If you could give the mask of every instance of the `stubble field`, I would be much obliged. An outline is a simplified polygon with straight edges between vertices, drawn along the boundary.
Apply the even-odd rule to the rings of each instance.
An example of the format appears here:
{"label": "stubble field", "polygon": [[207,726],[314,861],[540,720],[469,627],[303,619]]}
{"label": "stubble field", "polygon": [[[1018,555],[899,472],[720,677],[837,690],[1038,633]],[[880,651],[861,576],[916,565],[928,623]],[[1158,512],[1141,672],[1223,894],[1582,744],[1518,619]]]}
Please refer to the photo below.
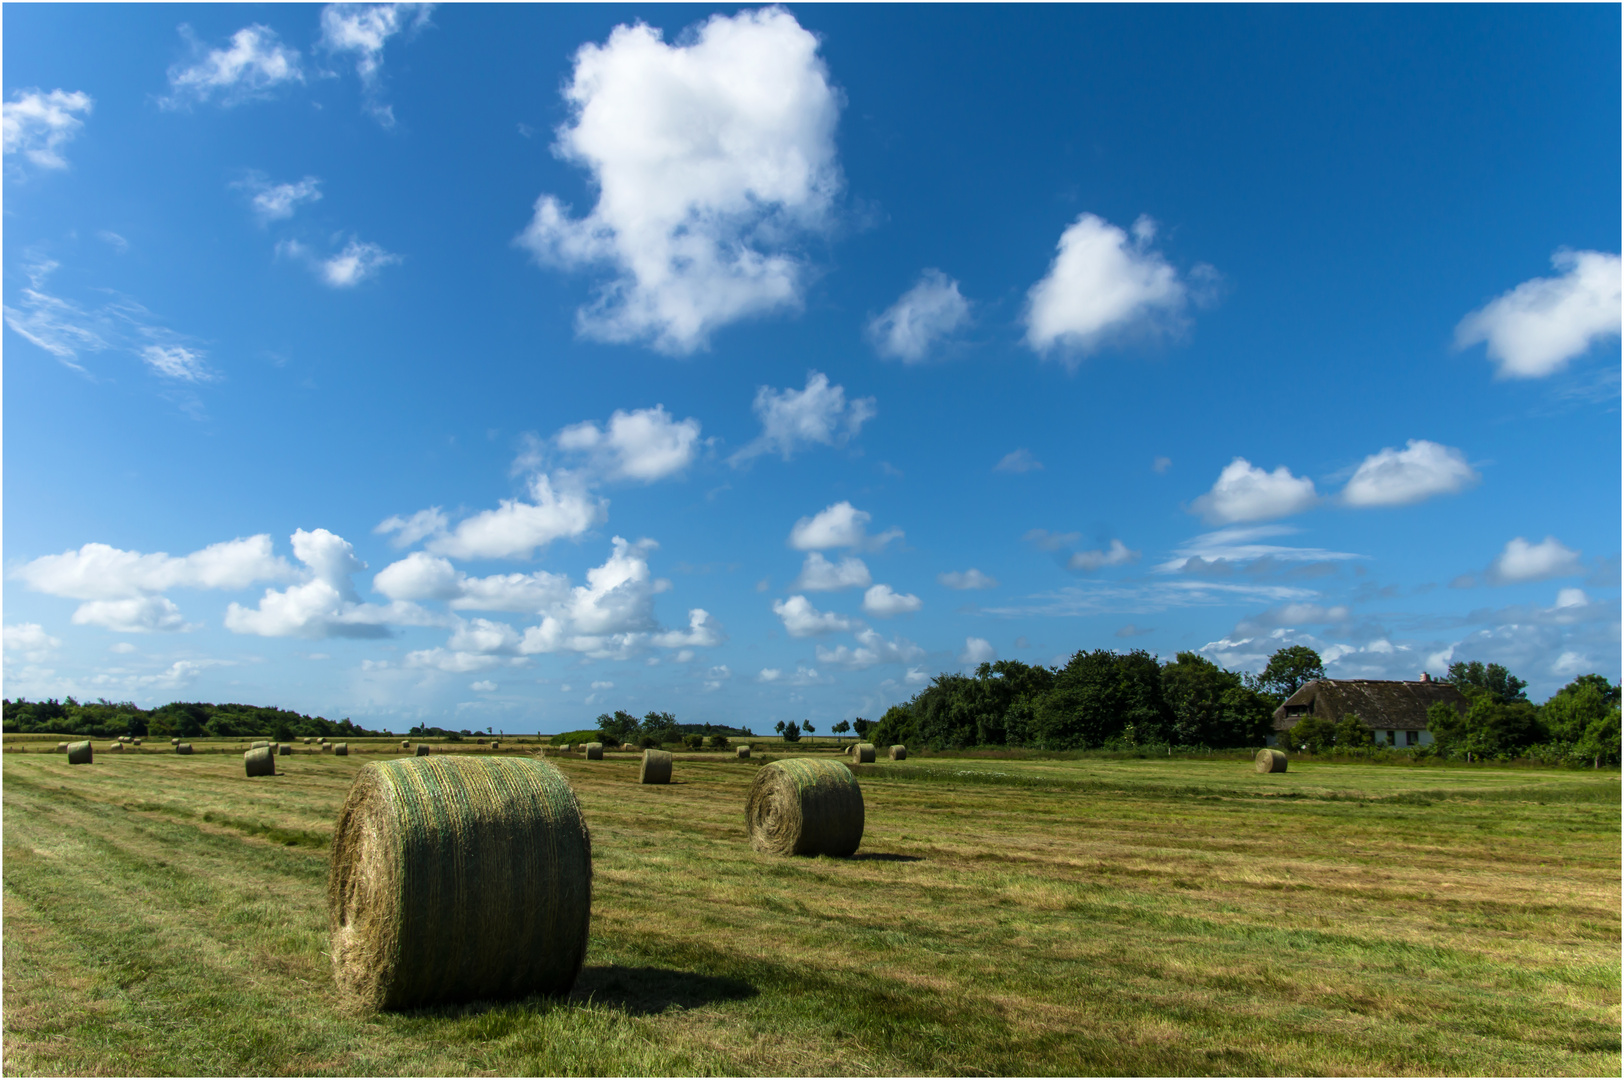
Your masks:
{"label": "stubble field", "polygon": [[[395,747],[339,758],[299,748],[274,778],[245,779],[240,752],[178,756],[154,745],[75,767],[37,741],[7,739],[4,757],[4,1071],[13,1074],[1065,1074],[1617,1074],[1620,1070],[1620,814],[1618,773],[1400,768],[1294,762],[1286,775],[1257,775],[1246,761],[920,759],[858,767],[868,820],[856,858],[785,859],[754,854],[743,836],[744,794],[759,764],[717,755],[679,756],[671,786],[638,786],[636,756],[551,757],[575,786],[593,836],[593,929],[585,970],[570,997],[355,1017],[338,1010],[325,954],[327,847],[337,809],[356,771]],[[443,948],[462,948],[464,928],[443,926]]]}

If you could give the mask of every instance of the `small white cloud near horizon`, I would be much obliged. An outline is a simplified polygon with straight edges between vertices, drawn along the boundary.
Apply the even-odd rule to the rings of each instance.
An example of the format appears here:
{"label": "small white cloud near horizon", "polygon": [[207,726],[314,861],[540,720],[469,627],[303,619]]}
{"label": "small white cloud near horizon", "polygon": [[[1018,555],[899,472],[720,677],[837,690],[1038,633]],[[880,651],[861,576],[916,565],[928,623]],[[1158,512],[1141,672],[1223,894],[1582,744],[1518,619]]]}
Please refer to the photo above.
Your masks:
{"label": "small white cloud near horizon", "polygon": [[[253,24],[239,30],[231,37],[229,47],[209,51],[192,65],[176,64],[169,69],[168,75],[172,96],[158,100],[163,108],[179,108],[190,103],[206,103],[219,94],[222,105],[231,106],[252,99],[268,97],[277,86],[289,82],[304,82],[299,52],[283,47],[275,30],[260,24]],[[203,52],[204,47],[184,23],[180,29],[195,54]]]}
{"label": "small white cloud near horizon", "polygon": [[1125,565],[1139,561],[1141,551],[1128,549],[1119,539],[1112,539],[1106,550],[1093,550],[1073,553],[1068,560],[1067,564],[1072,570],[1093,571],[1104,567]]}
{"label": "small white cloud near horizon", "polygon": [[957,571],[942,572],[937,575],[937,581],[948,588],[959,590],[989,589],[997,587],[999,581],[973,567],[963,572]]}
{"label": "small white cloud near horizon", "polygon": [[1193,501],[1191,510],[1213,524],[1229,524],[1289,516],[1310,508],[1319,501],[1312,479],[1293,476],[1285,465],[1280,466],[1270,473],[1252,465],[1245,458],[1237,456],[1221,473],[1212,490]]}
{"label": "small white cloud near horizon", "polygon": [[863,424],[876,415],[875,399],[870,397],[847,400],[843,386],[831,385],[827,376],[812,369],[808,374],[805,388],[798,391],[788,387],[780,392],[764,385],[758,389],[751,407],[762,425],[762,434],[730,457],[729,463],[736,467],[762,454],[776,453],[786,462],[799,450],[812,445],[841,446],[858,434]]}
{"label": "small white cloud near horizon", "polygon": [[594,302],[576,311],[576,330],[582,337],[611,342],[642,342],[671,355],[705,349],[716,330],[741,319],[800,308],[808,270],[796,241],[826,230],[841,183],[834,136],[841,100],[818,53],[819,39],[780,6],[710,16],[667,45],[660,30],[643,23],[616,26],[604,44],[582,44],[563,94],[571,115],[556,131],[555,154],[589,171],[599,201],[584,218],[575,218],[561,201],[545,193],[537,199],[532,220],[516,241],[540,262],[570,270],[600,268],[609,274]]}
{"label": "small white cloud near horizon", "polygon": [[692,417],[678,422],[658,404],[650,409],[616,410],[602,429],[592,420],[562,428],[553,439],[560,449],[585,455],[591,461],[594,472],[610,480],[632,480],[650,483],[681,472],[694,460],[698,452],[701,424]]}
{"label": "small white cloud near horizon", "polygon": [[1508,542],[1505,548],[1490,566],[1487,577],[1493,584],[1508,584],[1532,582],[1584,573],[1583,567],[1579,560],[1580,552],[1566,548],[1553,536],[1548,536],[1539,544],[1531,544],[1520,536]]}
{"label": "small white cloud near horizon", "polygon": [[[1073,368],[1082,357],[1122,337],[1175,332],[1183,326],[1183,312],[1190,298],[1190,289],[1175,269],[1152,246],[1157,226],[1147,215],[1136,220],[1130,233],[1091,213],[1082,213],[1063,233],[1047,275],[1030,288],[1024,317],[1027,345],[1043,356],[1060,349],[1063,361]],[[1202,274],[1212,274],[1210,268],[1201,267]]]}
{"label": "small white cloud near horizon", "polygon": [[1485,342],[1487,356],[1497,364],[1496,378],[1542,378],[1562,370],[1571,360],[1586,353],[1596,342],[1621,334],[1621,266],[1619,255],[1602,252],[1559,249],[1550,260],[1561,276],[1528,280],[1464,317],[1455,330],[1455,348],[1462,349]]}
{"label": "small white cloud near horizon", "polygon": [[933,347],[948,338],[969,321],[970,304],[959,291],[959,283],[939,270],[931,268],[923,271],[918,282],[889,308],[867,324],[866,334],[879,355],[899,359],[909,364],[923,362]]}
{"label": "small white cloud near horizon", "polygon": [[1480,476],[1468,463],[1460,450],[1425,440],[1410,439],[1403,451],[1387,447],[1365,458],[1343,489],[1339,500],[1346,505],[1356,507],[1409,506],[1438,495],[1458,493],[1480,481]]}
{"label": "small white cloud near horizon", "polygon": [[855,508],[847,501],[842,500],[809,517],[800,518],[793,527],[789,539],[789,545],[794,549],[808,551],[840,547],[871,550],[879,550],[891,541],[903,538],[904,532],[894,527],[872,538],[866,535],[866,525],[872,519],[870,514]]}
{"label": "small white cloud near horizon", "polygon": [[58,170],[66,169],[69,163],[62,155],[62,148],[83,129],[83,120],[75,114],[89,115],[93,111],[94,99],[82,91],[68,92],[58,88],[47,93],[37,88],[13,91],[12,99],[0,105],[0,136],[5,154],[19,153],[39,168]]}
{"label": "small white cloud near horizon", "polygon": [[917,595],[896,593],[888,584],[875,584],[865,592],[862,607],[865,612],[876,617],[887,618],[919,611],[924,604]]}
{"label": "small white cloud near horizon", "polygon": [[1032,454],[1025,448],[1018,448],[1004,456],[994,467],[994,471],[1019,474],[1044,469],[1043,464],[1034,458]]}
{"label": "small white cloud near horizon", "polygon": [[985,639],[971,636],[966,638],[964,648],[958,656],[958,660],[961,664],[969,666],[977,666],[982,663],[994,661],[997,657],[996,649]]}
{"label": "small white cloud near horizon", "polygon": [[810,637],[828,633],[850,631],[861,624],[832,612],[822,612],[816,609],[804,595],[797,594],[773,603],[772,609],[782,622],[790,637]]}
{"label": "small white cloud near horizon", "polygon": [[867,587],[872,582],[870,571],[862,560],[854,556],[843,557],[838,564],[832,563],[816,550],[806,556],[800,575],[789,586],[790,591],[837,591],[849,588]]}

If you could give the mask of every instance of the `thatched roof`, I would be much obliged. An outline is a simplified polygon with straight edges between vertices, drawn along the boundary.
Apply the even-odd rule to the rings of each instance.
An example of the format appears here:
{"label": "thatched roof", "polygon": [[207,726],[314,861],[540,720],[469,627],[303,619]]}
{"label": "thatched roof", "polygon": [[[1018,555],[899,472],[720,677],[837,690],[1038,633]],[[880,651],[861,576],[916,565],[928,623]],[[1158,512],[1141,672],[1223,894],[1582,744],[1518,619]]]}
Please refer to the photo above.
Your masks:
{"label": "thatched roof", "polygon": [[1307,715],[1326,717],[1334,721],[1354,712],[1369,729],[1422,730],[1428,728],[1427,711],[1435,703],[1446,702],[1464,714],[1468,707],[1467,698],[1454,686],[1445,682],[1427,681],[1321,679],[1306,683],[1274,712],[1274,730],[1285,731]]}

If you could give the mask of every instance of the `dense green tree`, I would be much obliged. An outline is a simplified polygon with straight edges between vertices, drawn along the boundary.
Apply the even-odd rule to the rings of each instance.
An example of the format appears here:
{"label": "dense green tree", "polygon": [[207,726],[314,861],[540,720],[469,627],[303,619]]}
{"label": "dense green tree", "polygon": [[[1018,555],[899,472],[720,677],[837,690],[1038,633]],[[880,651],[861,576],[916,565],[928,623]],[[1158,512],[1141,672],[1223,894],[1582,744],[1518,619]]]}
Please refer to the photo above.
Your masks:
{"label": "dense green tree", "polygon": [[1603,718],[1611,711],[1618,708],[1620,701],[1620,689],[1601,675],[1589,674],[1575,679],[1550,698],[1541,709],[1541,717],[1553,739],[1565,742],[1578,742],[1592,723]]}
{"label": "dense green tree", "polygon": [[1154,657],[1140,649],[1123,655],[1108,650],[1079,651],[1054,677],[1054,687],[1036,703],[1031,721],[1036,744],[1049,749],[1093,748],[1132,730],[1138,742],[1165,738],[1173,719],[1162,692],[1160,666]]}
{"label": "dense green tree", "polygon": [[1464,716],[1448,705],[1439,703],[1428,709],[1428,723],[1435,743],[1442,751],[1463,753],[1469,759],[1513,755],[1549,738],[1549,733],[1542,722],[1537,708],[1525,700],[1503,701],[1493,692],[1469,683],[1461,687],[1470,704]]}
{"label": "dense green tree", "polygon": [[789,722],[782,727],[782,737],[784,742],[789,743],[796,743],[800,740],[801,734],[800,727],[794,722]]}
{"label": "dense green tree", "polygon": [[[1173,718],[1168,740],[1180,744],[1219,747],[1261,746],[1271,730],[1273,706],[1261,694],[1247,686],[1239,674],[1224,670],[1208,659],[1192,652],[1183,652],[1162,667],[1162,691]],[[1127,741],[1142,741],[1124,732]]]}
{"label": "dense green tree", "polygon": [[853,732],[860,738],[864,738],[872,728],[875,722],[862,717],[855,717],[851,722]]}
{"label": "dense green tree", "polygon": [[854,728],[862,738],[879,745],[907,744],[911,746],[919,742],[914,710],[910,704],[898,704],[890,707],[880,720],[871,724],[860,718],[854,721]]}
{"label": "dense green tree", "polygon": [[1474,687],[1490,693],[1500,703],[1526,701],[1526,681],[1515,677],[1502,665],[1492,663],[1485,665],[1482,661],[1462,662],[1458,661],[1450,664],[1445,679],[1460,688]]}
{"label": "dense green tree", "polygon": [[1269,701],[1271,710],[1277,707],[1305,684],[1325,677],[1322,659],[1316,651],[1306,646],[1294,645],[1276,651],[1270,658],[1263,672],[1251,681],[1251,688]]}

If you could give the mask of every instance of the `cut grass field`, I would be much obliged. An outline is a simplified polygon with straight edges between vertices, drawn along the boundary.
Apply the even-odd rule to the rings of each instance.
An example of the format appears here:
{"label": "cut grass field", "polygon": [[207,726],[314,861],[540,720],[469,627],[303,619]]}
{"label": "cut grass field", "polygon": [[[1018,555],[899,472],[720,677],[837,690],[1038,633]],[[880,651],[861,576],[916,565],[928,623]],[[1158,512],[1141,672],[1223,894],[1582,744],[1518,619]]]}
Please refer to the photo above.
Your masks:
{"label": "cut grass field", "polygon": [[[1288,774],[1256,775],[1249,760],[1000,760],[934,757],[856,767],[867,805],[864,841],[854,859],[777,858],[752,852],[744,833],[744,795],[762,759],[679,755],[670,786],[637,784],[637,757],[552,757],[573,783],[592,831],[595,871],[592,931],[585,970],[570,997],[358,1017],[340,1012],[325,954],[327,842],[350,779],[375,754],[278,757],[278,777],[246,780],[239,752],[180,757],[155,746],[71,767],[59,753],[4,754],[4,1071],[11,1074],[1512,1074],[1617,1075],[1620,1070],[1620,814],[1618,773],[1293,764]],[[464,948],[471,928],[441,927],[444,948]]]}

